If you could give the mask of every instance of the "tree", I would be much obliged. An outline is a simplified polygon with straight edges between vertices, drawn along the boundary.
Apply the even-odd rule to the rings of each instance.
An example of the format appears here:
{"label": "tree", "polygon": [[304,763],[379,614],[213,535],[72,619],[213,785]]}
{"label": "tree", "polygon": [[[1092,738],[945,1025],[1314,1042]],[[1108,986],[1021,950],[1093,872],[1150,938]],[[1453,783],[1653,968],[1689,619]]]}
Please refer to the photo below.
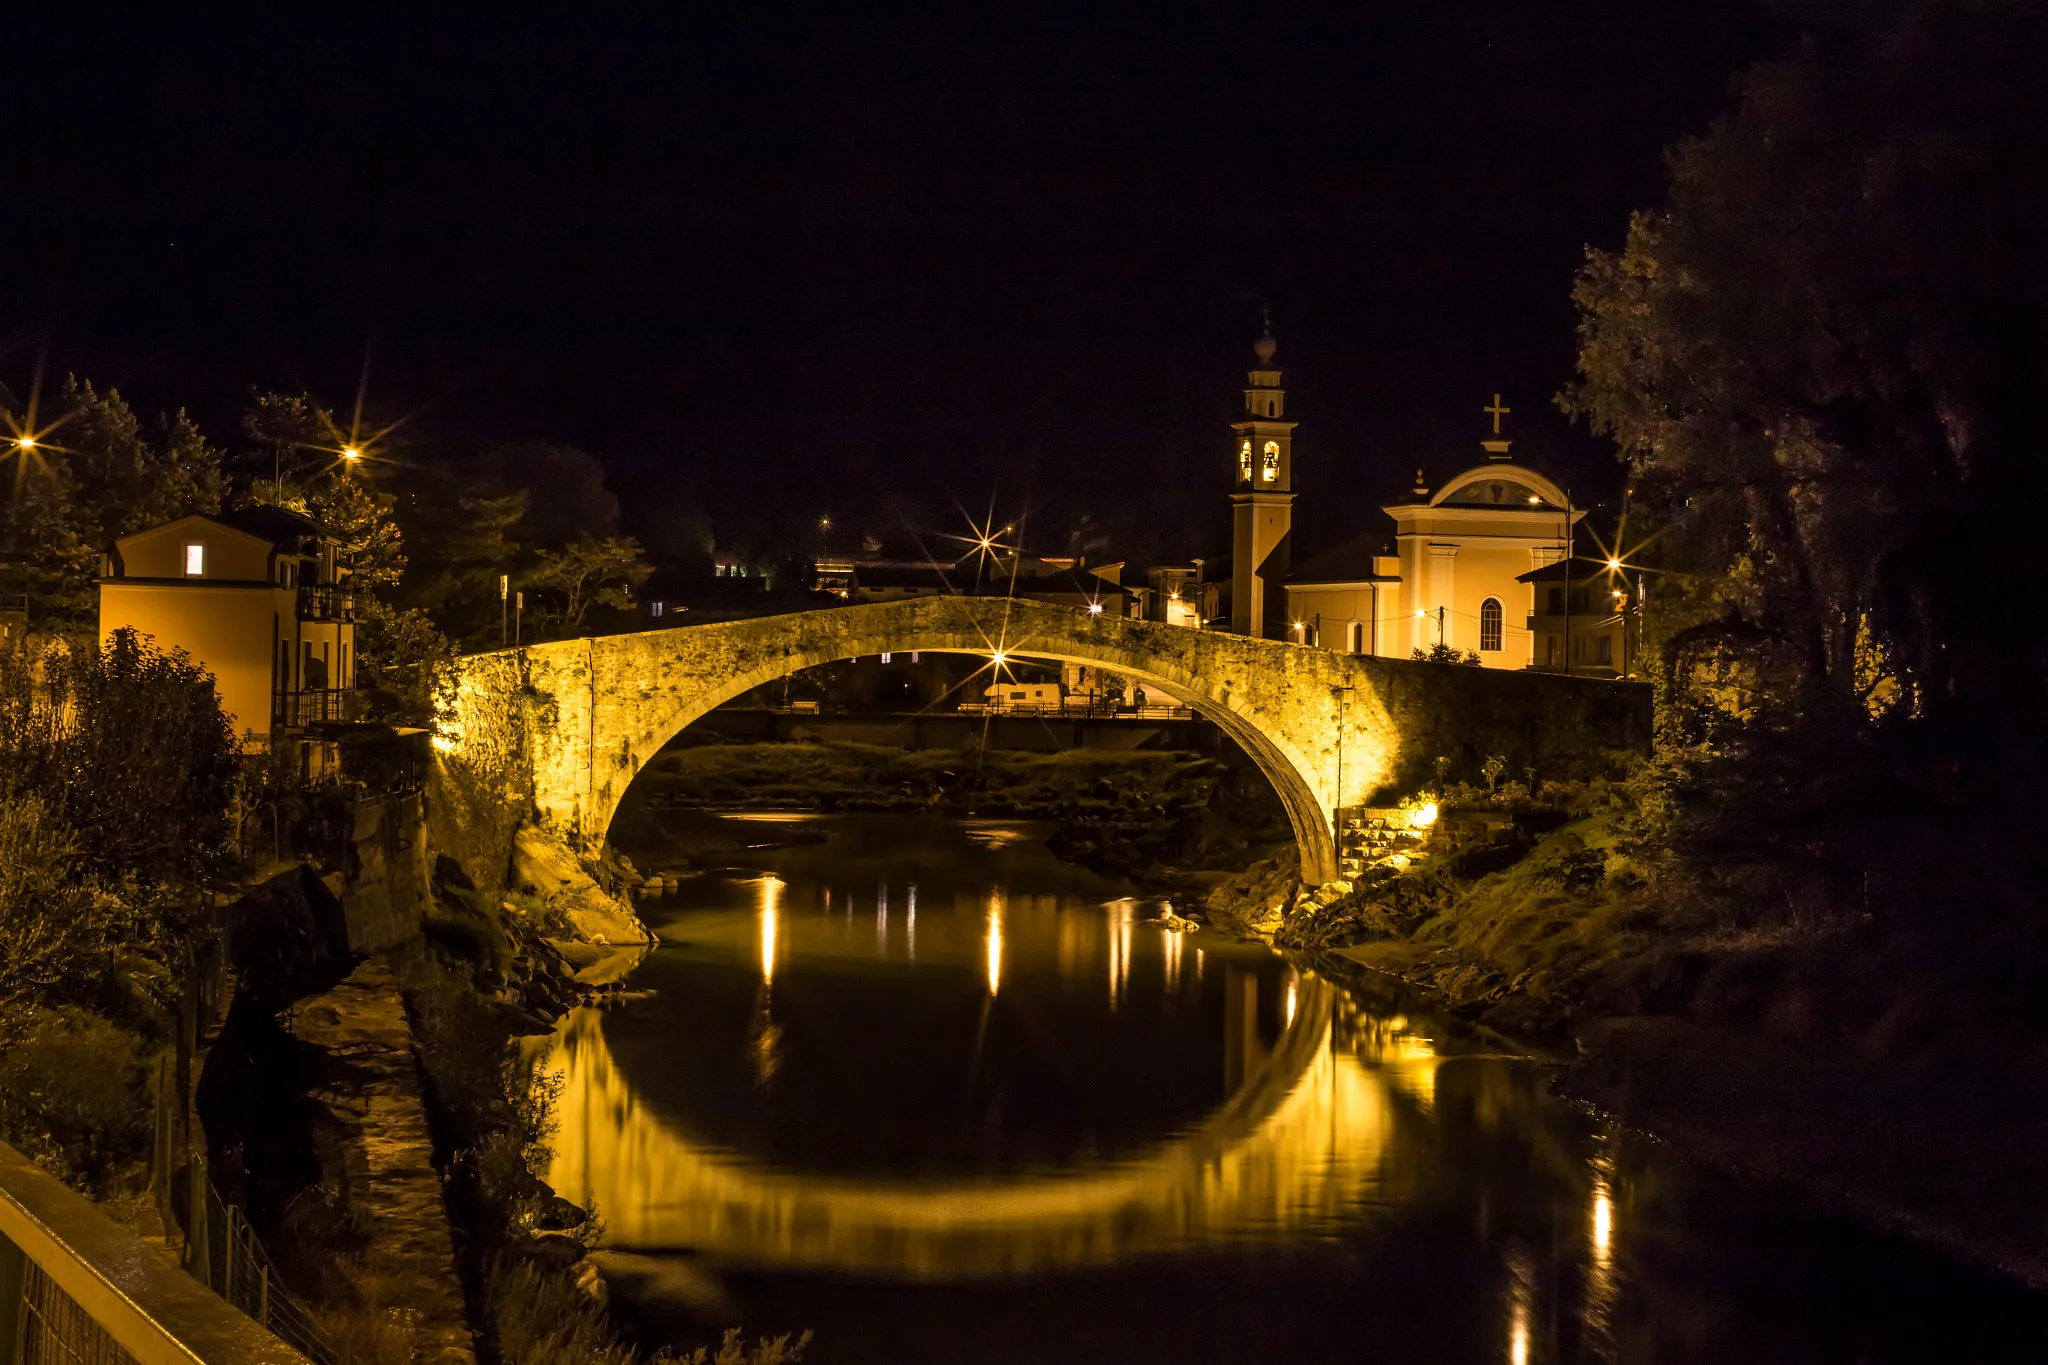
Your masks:
{"label": "tree", "polygon": [[341,542],[341,551],[356,588],[373,592],[393,588],[401,581],[406,565],[403,537],[395,516],[396,498],[369,485],[369,459],[346,460],[341,452],[351,444],[328,410],[301,396],[264,393],[255,395],[244,417],[244,431],[254,447],[250,495],[257,503],[284,507],[312,518]]}
{"label": "tree", "polygon": [[632,591],[652,572],[637,541],[631,537],[614,536],[601,538],[582,536],[559,550],[542,551],[536,566],[525,576],[525,588],[540,599],[540,622],[555,635],[566,636],[581,633],[589,610],[596,605],[622,610],[632,607]]}
{"label": "tree", "polygon": [[428,725],[433,722],[435,690],[455,651],[449,639],[437,628],[430,613],[420,608],[392,606],[372,596],[360,603],[358,619],[358,686],[366,697],[368,713],[383,720],[404,725]]}
{"label": "tree", "polygon": [[101,646],[84,642],[33,654],[25,645],[0,658],[0,804],[14,811],[11,837],[22,847],[39,846],[46,869],[61,867],[61,880],[91,883],[116,896],[136,918],[134,937],[146,944],[181,938],[204,895],[232,881],[237,854],[231,813],[240,775],[240,752],[209,675],[180,652],[164,653],[123,629]]}
{"label": "tree", "polygon": [[2030,9],[1985,6],[1932,11],[1889,40],[1838,54],[1812,48],[1755,69],[1742,81],[1739,109],[1671,153],[1671,186],[1661,208],[1635,216],[1621,252],[1591,251],[1573,294],[1581,312],[1579,377],[1561,402],[1617,441],[1641,497],[1661,502],[1693,525],[1693,565],[1723,582],[1735,624],[1782,637],[1803,661],[1800,706],[1864,724],[1886,682],[1908,700],[1894,714],[1987,716],[2038,700],[2048,676],[2048,644],[2037,630],[2017,629],[2010,603],[2039,603],[2048,589],[2048,561],[2026,537],[1999,532],[2005,509],[2036,504],[2048,490],[2040,447],[2048,422],[2048,200],[2048,23]]}
{"label": "tree", "polygon": [[155,433],[148,431],[116,390],[98,391],[87,381],[69,377],[52,402],[50,436],[37,448],[6,447],[7,463],[12,465],[8,500],[0,506],[0,563],[14,564],[13,583],[0,578],[1,591],[25,590],[42,615],[71,628],[90,626],[96,610],[95,580],[102,556],[119,536],[190,513],[218,511],[222,488],[221,460],[182,411],[159,421]]}

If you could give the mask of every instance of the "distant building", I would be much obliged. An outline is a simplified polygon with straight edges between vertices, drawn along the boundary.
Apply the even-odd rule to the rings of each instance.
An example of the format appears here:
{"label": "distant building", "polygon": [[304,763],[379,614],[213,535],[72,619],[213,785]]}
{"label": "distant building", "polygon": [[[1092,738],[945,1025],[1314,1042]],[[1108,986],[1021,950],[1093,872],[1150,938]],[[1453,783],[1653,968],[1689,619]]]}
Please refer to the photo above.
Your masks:
{"label": "distant building", "polygon": [[1566,564],[1560,561],[1522,575],[1520,580],[1533,586],[1534,602],[1527,624],[1533,643],[1532,668],[1563,673],[1568,659],[1571,673],[1592,676],[1624,676],[1635,667],[1630,645],[1636,614],[1635,587],[1607,561],[1578,557]]}
{"label": "distant building", "polygon": [[102,639],[125,627],[151,638],[160,649],[181,649],[214,675],[222,706],[246,752],[262,752],[296,744],[307,776],[329,771],[336,760],[331,728],[357,717],[355,599],[343,584],[338,543],[313,521],[282,509],[265,507],[213,515],[192,515],[121,538],[105,557],[100,587],[99,632]]}
{"label": "distant building", "polygon": [[[1540,571],[1566,557],[1583,510],[1572,507],[1565,491],[1543,474],[1513,460],[1500,426],[1509,409],[1498,398],[1482,409],[1492,427],[1480,444],[1484,457],[1431,492],[1420,469],[1408,497],[1380,508],[1393,524],[1382,531],[1366,527],[1334,547],[1305,555],[1293,540],[1292,437],[1298,423],[1287,419],[1273,339],[1265,335],[1254,346],[1257,364],[1248,374],[1244,416],[1231,426],[1233,544],[1227,572],[1179,587],[1182,598],[1200,597],[1195,614],[1235,632],[1359,654],[1404,658],[1440,644],[1478,657],[1484,666],[1509,669],[1566,667],[1562,611],[1552,624],[1537,596]],[[1603,563],[1595,566],[1605,576],[1597,589],[1579,583],[1589,605],[1572,627],[1571,671],[1617,676],[1627,670],[1620,646],[1627,633],[1610,612],[1594,611],[1594,597],[1626,586]]]}

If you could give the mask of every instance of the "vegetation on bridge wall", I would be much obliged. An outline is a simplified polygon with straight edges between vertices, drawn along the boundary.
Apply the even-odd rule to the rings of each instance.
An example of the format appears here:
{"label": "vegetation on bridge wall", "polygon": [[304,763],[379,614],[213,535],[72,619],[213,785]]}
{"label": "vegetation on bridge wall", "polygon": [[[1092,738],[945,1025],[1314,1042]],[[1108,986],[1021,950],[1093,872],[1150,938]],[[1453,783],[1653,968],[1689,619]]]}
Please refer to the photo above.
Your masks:
{"label": "vegetation on bridge wall", "polygon": [[[1508,673],[1442,664],[1371,660],[1388,718],[1400,741],[1399,759],[1386,786],[1367,794],[1359,805],[1392,804],[1444,779],[1478,783],[1488,758],[1501,757],[1510,776],[1525,781],[1582,781],[1607,771],[1613,752],[1647,754],[1653,735],[1652,691],[1648,686],[1520,672]],[[1440,772],[1437,760],[1449,760]]]}

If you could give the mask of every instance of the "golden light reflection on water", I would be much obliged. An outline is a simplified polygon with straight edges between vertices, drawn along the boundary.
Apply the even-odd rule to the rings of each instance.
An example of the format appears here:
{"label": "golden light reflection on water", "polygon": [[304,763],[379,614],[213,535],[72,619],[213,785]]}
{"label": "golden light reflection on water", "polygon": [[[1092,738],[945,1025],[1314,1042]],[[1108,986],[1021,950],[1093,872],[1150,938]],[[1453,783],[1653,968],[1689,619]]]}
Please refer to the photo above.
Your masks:
{"label": "golden light reflection on water", "polygon": [[933,1278],[1027,1273],[1110,1261],[1193,1246],[1322,1235],[1406,1198],[1417,1173],[1396,1151],[1405,1097],[1433,1093],[1437,1057],[1422,1039],[1405,1042],[1338,1016],[1337,992],[1314,977],[1299,981],[1295,1018],[1254,1073],[1203,1124],[1126,1161],[1071,1166],[1013,1177],[933,1181],[839,1178],[778,1169],[691,1136],[644,1106],[613,1061],[597,1010],[572,1011],[547,1062],[563,1082],[550,1184],[595,1195],[615,1247],[650,1249],[690,1246],[736,1264],[874,1271]]}
{"label": "golden light reflection on water", "polygon": [[780,927],[782,880],[770,874],[759,879],[760,960],[763,983],[772,985]]}
{"label": "golden light reflection on water", "polygon": [[1001,891],[993,889],[988,894],[986,913],[986,957],[988,990],[991,998],[999,994],[1003,959],[1003,896]]}

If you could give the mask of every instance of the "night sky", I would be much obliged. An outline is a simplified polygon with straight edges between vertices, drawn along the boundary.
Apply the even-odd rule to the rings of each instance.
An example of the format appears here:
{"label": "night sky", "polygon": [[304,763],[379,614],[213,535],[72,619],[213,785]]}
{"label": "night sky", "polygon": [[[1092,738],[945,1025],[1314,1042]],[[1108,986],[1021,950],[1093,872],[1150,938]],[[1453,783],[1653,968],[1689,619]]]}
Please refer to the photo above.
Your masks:
{"label": "night sky", "polygon": [[1127,553],[1184,556],[1224,544],[1232,421],[1262,304],[1270,303],[1296,435],[1301,534],[1319,542],[1360,526],[1423,465],[1436,481],[1478,456],[1482,403],[1501,390],[1518,454],[1603,497],[1616,477],[1608,450],[1553,411],[1574,352],[1568,286],[1586,244],[1618,245],[1630,210],[1658,199],[1662,148],[1724,107],[1732,74],[1797,37],[1796,23],[1744,6],[1455,5],[1305,9],[1187,5],[1170,25],[1043,9],[1008,23],[966,6],[933,21],[795,18],[748,7],[719,21],[640,26],[619,22],[56,19],[10,31],[8,244],[0,262],[0,379],[21,394],[45,345],[50,369],[116,384],[146,411],[184,404],[224,438],[250,385],[302,388],[346,409],[367,346],[372,418],[415,414],[402,434],[408,458],[436,458],[521,436],[575,443],[604,457],[633,517],[672,502],[704,506],[724,533],[778,517],[944,530],[952,502],[1033,512],[1032,537],[1049,550],[1084,511],[1122,534]]}

